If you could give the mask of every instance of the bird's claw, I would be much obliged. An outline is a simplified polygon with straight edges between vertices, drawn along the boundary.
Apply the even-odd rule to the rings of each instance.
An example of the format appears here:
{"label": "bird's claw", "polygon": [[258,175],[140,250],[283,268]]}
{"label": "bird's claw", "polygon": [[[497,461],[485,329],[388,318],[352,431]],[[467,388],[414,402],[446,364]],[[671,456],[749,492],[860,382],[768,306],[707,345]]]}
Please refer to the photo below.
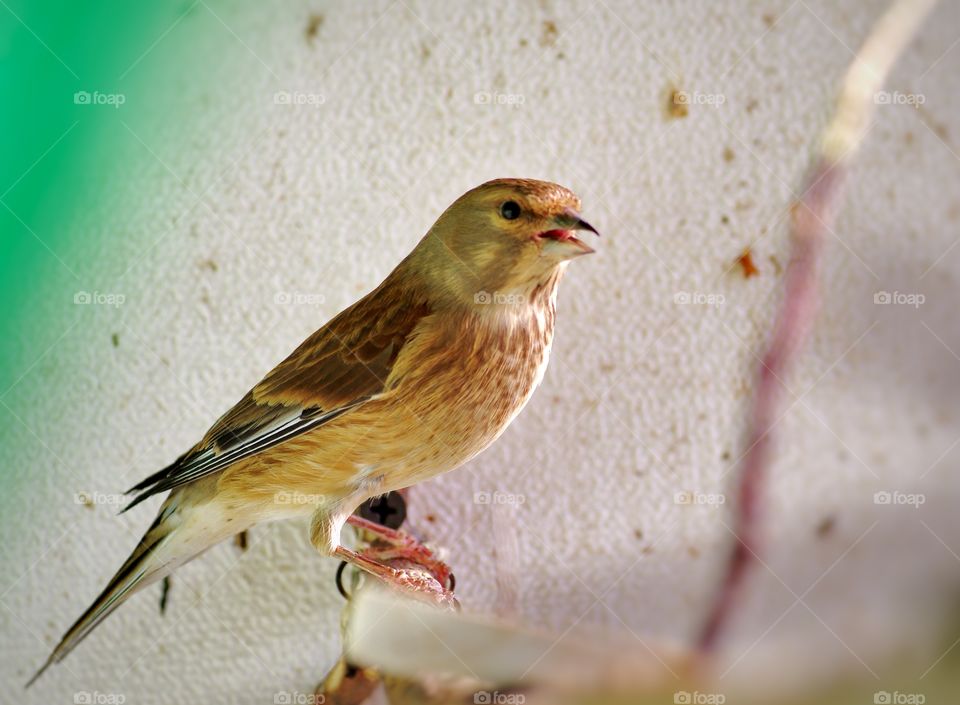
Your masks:
{"label": "bird's claw", "polygon": [[449,566],[444,562],[436,557],[431,549],[409,536],[410,541],[403,545],[381,546],[374,546],[364,551],[364,556],[381,563],[387,563],[398,560],[415,564],[429,572],[442,587],[453,589],[453,575]]}
{"label": "bird's claw", "polygon": [[421,571],[401,568],[393,570],[395,579],[391,585],[419,599],[445,607],[459,610],[461,605],[453,593],[441,585],[435,578],[426,575]]}

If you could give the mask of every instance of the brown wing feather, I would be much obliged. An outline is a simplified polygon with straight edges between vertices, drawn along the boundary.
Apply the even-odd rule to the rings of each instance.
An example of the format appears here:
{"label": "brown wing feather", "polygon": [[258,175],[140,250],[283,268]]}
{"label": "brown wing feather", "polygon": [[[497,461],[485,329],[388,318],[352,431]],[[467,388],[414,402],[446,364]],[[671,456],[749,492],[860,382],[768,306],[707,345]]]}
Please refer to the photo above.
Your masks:
{"label": "brown wing feather", "polygon": [[426,298],[413,289],[391,285],[392,275],[381,286],[337,316],[307,339],[211,427],[201,442],[170,466],[147,478],[131,490],[140,492],[127,509],[150,496],[221,470],[228,465],[321,425],[385,390],[396,359],[413,330],[430,311]]}
{"label": "brown wing feather", "polygon": [[340,314],[312,335],[260,382],[253,390],[253,398],[260,404],[283,404],[332,409],[362,397],[370,396],[383,390],[397,356],[410,332],[429,311],[425,301],[419,301],[412,297],[373,296],[378,290]]}

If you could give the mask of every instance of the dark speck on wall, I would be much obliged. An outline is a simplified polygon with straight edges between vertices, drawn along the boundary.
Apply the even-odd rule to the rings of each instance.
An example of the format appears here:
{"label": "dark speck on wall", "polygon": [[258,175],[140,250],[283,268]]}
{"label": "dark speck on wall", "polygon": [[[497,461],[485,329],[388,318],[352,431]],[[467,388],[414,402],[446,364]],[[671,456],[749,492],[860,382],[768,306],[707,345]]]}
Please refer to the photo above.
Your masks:
{"label": "dark speck on wall", "polygon": [[171,584],[171,579],[169,575],[163,578],[161,586],[161,593],[159,603],[159,610],[162,616],[165,612],[169,599]]}
{"label": "dark speck on wall", "polygon": [[246,531],[241,531],[235,535],[235,545],[242,551],[246,551],[248,546],[248,535]]}
{"label": "dark speck on wall", "polygon": [[324,15],[317,13],[309,16],[306,28],[304,33],[307,41],[312,44],[318,35],[319,31],[323,24],[325,19]]}
{"label": "dark speck on wall", "polygon": [[831,515],[824,518],[819,522],[816,528],[816,533],[817,537],[823,539],[831,535],[836,525],[836,521],[835,517]]}
{"label": "dark speck on wall", "polygon": [[542,31],[540,39],[541,46],[554,46],[559,35],[559,31],[555,22],[551,20],[545,20],[542,24]]}
{"label": "dark speck on wall", "polygon": [[114,348],[119,347],[119,334],[114,332],[111,336],[111,341]]}
{"label": "dark speck on wall", "polygon": [[750,248],[748,246],[737,259],[737,263],[740,265],[743,277],[746,279],[759,275],[759,270],[754,262]]}
{"label": "dark speck on wall", "polygon": [[783,272],[783,268],[779,261],[775,255],[770,255],[769,260],[773,266],[775,274],[779,276]]}
{"label": "dark speck on wall", "polygon": [[673,88],[669,92],[669,98],[667,106],[667,110],[668,116],[674,119],[679,119],[687,117],[689,113],[689,107],[685,95],[681,90]]}

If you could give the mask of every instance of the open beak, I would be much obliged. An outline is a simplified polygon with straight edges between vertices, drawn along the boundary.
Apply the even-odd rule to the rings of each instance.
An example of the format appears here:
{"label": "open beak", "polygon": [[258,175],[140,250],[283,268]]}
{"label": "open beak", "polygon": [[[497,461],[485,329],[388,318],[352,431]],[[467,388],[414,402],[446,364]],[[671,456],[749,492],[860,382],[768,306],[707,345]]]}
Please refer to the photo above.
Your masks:
{"label": "open beak", "polygon": [[596,251],[574,235],[574,231],[589,231],[599,236],[598,231],[586,221],[574,209],[566,208],[564,212],[554,218],[553,223],[558,227],[540,234],[541,237],[549,241],[545,243],[544,251],[562,260],[570,259],[577,256],[594,253]]}

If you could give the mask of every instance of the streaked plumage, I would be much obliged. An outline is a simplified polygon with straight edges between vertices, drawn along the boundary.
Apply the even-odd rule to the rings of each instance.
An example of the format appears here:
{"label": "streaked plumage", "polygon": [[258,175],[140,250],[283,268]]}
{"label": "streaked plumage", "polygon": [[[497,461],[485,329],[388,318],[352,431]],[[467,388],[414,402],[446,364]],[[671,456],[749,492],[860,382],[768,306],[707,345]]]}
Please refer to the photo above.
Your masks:
{"label": "streaked plumage", "polygon": [[311,542],[323,553],[352,560],[351,552],[339,546],[341,526],[360,503],[374,496],[411,485],[461,465],[495,441],[525,404],[544,375],[553,334],[557,287],[569,258],[593,251],[573,235],[571,230],[594,230],[579,217],[579,198],[562,186],[533,180],[503,179],[486,183],[462,196],[444,213],[408,257],[378,287],[314,333],[214,424],[201,441],[174,463],[136,485],[130,507],[155,494],[171,491],[152,526],[105,590],[63,638],[41,670],[63,658],[95,626],[134,592],[157,580],[216,543],[259,522],[311,515]]}

